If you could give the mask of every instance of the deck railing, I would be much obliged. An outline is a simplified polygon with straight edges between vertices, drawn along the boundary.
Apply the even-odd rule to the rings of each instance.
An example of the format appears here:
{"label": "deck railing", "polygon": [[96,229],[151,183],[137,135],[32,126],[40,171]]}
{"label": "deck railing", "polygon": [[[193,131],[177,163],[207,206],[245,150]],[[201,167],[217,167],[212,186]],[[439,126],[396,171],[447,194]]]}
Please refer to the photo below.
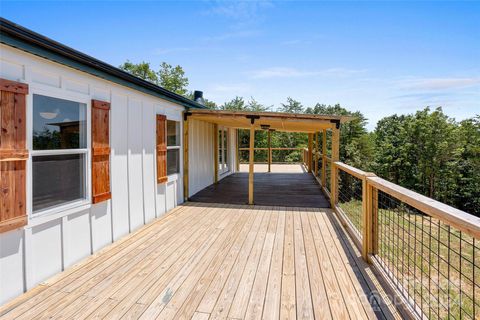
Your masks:
{"label": "deck railing", "polygon": [[[303,148],[274,147],[270,148],[261,148],[257,147],[259,148],[254,148],[256,163],[268,163],[269,156],[272,164],[283,164],[288,163],[292,164],[297,163],[304,163],[304,157]],[[239,160],[241,164],[248,163],[248,156],[249,148],[238,148],[239,154]],[[245,152],[245,158],[243,156]]]}
{"label": "deck railing", "polygon": [[[361,251],[363,256],[383,277],[389,283],[403,303],[415,317],[422,319],[480,319],[480,218],[474,216],[394,184],[381,178],[340,162],[332,162],[326,155],[318,154],[319,168],[317,177],[328,197],[334,197],[334,210]],[[336,177],[336,181],[329,181],[332,164],[335,171],[331,176]]]}

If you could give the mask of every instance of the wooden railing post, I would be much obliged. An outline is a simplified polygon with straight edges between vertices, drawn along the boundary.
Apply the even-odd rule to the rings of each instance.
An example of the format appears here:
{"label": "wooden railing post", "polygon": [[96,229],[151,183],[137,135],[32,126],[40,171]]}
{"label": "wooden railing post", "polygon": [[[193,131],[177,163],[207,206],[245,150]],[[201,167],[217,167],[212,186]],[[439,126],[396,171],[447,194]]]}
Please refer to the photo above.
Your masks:
{"label": "wooden railing post", "polygon": [[330,181],[331,187],[330,194],[331,206],[334,210],[337,202],[338,196],[338,170],[335,164],[336,161],[339,161],[339,145],[340,133],[339,129],[333,128],[332,131],[332,138],[331,171]]}
{"label": "wooden railing post", "polygon": [[326,149],[326,140],[327,136],[326,134],[326,130],[325,128],[322,132],[322,160],[321,179],[321,183],[324,188],[326,187],[326,156],[327,158]]}
{"label": "wooden railing post", "polygon": [[368,262],[368,255],[374,253],[373,247],[374,239],[378,238],[375,234],[376,230],[375,226],[377,222],[376,216],[374,214],[374,207],[375,207],[372,195],[373,188],[368,182],[368,178],[376,175],[372,173],[365,173],[365,174],[362,180],[362,220],[363,224],[362,245],[362,256],[364,260]]}

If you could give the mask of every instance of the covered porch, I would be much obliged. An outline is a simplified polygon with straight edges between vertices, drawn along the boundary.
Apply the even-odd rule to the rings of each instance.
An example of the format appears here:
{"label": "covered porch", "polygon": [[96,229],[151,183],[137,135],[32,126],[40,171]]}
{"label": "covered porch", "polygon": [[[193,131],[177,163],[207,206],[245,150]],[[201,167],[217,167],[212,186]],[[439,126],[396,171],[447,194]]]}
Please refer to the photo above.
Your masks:
{"label": "covered porch", "polygon": [[[259,205],[274,206],[297,207],[324,208],[329,208],[330,204],[323,193],[320,185],[313,175],[308,174],[308,168],[302,164],[255,164],[254,167],[254,178],[255,204]],[[192,196],[189,200],[198,202],[211,203],[244,204],[248,202],[249,165],[240,163],[239,172],[229,175],[218,182],[209,186]]]}
{"label": "covered porch", "polygon": [[[213,132],[218,132],[218,127],[225,127],[236,130],[238,144],[238,129],[249,129],[248,166],[243,166],[244,173],[240,168],[239,157],[240,148],[236,143],[235,174],[226,178],[219,182],[219,176],[217,160],[221,159],[218,152],[219,138],[217,134],[213,134],[213,164],[214,168],[213,177],[213,184],[193,195],[189,193],[189,147],[187,142],[184,152],[184,190],[185,200],[241,204],[275,205],[316,207],[328,207],[328,202],[321,192],[320,181],[324,191],[327,183],[335,183],[336,172],[331,165],[327,169],[327,162],[324,158],[319,168],[319,155],[327,156],[330,163],[339,160],[340,129],[341,123],[350,121],[351,117],[328,115],[300,114],[269,112],[260,112],[198,109],[186,112],[184,118],[184,141],[189,142],[189,119],[198,120],[214,125]],[[308,144],[303,159],[304,166],[282,167],[281,173],[272,168],[272,149],[293,149],[291,148],[271,148],[271,133],[274,131],[304,133],[308,135]],[[268,155],[266,166],[262,166],[268,174],[258,172],[260,166],[256,165],[255,153],[256,149],[265,149]],[[255,133],[258,129],[268,133],[268,148],[255,148]],[[327,153],[327,130],[331,135]],[[335,195],[331,198],[330,203],[336,202]]]}

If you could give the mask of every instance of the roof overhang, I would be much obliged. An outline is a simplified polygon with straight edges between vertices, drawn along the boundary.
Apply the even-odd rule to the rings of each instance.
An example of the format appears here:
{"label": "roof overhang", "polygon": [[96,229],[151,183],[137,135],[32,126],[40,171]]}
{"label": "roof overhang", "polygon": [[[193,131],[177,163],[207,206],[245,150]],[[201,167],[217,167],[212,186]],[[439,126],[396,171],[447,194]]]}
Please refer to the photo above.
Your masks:
{"label": "roof overhang", "polygon": [[204,108],[206,107],[194,101],[170,91],[157,85],[134,76],[127,72],[76,50],[30,30],[1,17],[0,18],[0,43],[10,46],[41,57],[90,74],[95,76],[133,89],[138,91],[170,101],[188,108]]}
{"label": "roof overhang", "polygon": [[274,129],[275,131],[312,133],[327,129],[339,128],[341,123],[351,121],[354,117],[329,115],[301,114],[270,112],[229,111],[220,110],[192,109],[187,112],[188,118],[200,120],[228,127],[245,129],[250,128],[252,124],[258,130]]}

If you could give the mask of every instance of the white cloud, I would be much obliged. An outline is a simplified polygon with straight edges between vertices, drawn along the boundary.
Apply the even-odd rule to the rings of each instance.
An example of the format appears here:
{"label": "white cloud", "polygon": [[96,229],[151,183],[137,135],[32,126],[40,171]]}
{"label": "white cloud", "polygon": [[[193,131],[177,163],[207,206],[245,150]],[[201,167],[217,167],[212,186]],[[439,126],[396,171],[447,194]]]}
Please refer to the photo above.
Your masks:
{"label": "white cloud", "polygon": [[152,54],[157,55],[161,55],[173,53],[184,52],[190,52],[195,50],[199,48],[193,47],[174,47],[172,48],[157,48],[153,50]]}
{"label": "white cloud", "polygon": [[249,92],[251,90],[251,86],[248,84],[244,83],[240,83],[238,84],[220,84],[214,85],[211,87],[211,91],[221,93],[232,93],[233,95],[237,95],[241,93]]}
{"label": "white cloud", "polygon": [[366,70],[362,70],[339,68],[333,68],[322,70],[314,71],[300,70],[295,68],[285,67],[274,67],[270,68],[256,70],[249,72],[252,78],[258,79],[275,78],[291,78],[306,77],[317,76],[340,77],[346,77],[361,73],[366,72]]}
{"label": "white cloud", "polygon": [[263,9],[269,8],[273,6],[272,2],[264,0],[265,1],[213,1],[211,8],[207,12],[207,14],[217,15],[236,20],[240,20],[244,21],[249,20],[254,20],[258,18],[260,13]]}
{"label": "white cloud", "polygon": [[455,89],[480,85],[480,77],[471,77],[467,78],[430,78],[408,79],[400,81],[400,88],[408,90],[440,90]]}

